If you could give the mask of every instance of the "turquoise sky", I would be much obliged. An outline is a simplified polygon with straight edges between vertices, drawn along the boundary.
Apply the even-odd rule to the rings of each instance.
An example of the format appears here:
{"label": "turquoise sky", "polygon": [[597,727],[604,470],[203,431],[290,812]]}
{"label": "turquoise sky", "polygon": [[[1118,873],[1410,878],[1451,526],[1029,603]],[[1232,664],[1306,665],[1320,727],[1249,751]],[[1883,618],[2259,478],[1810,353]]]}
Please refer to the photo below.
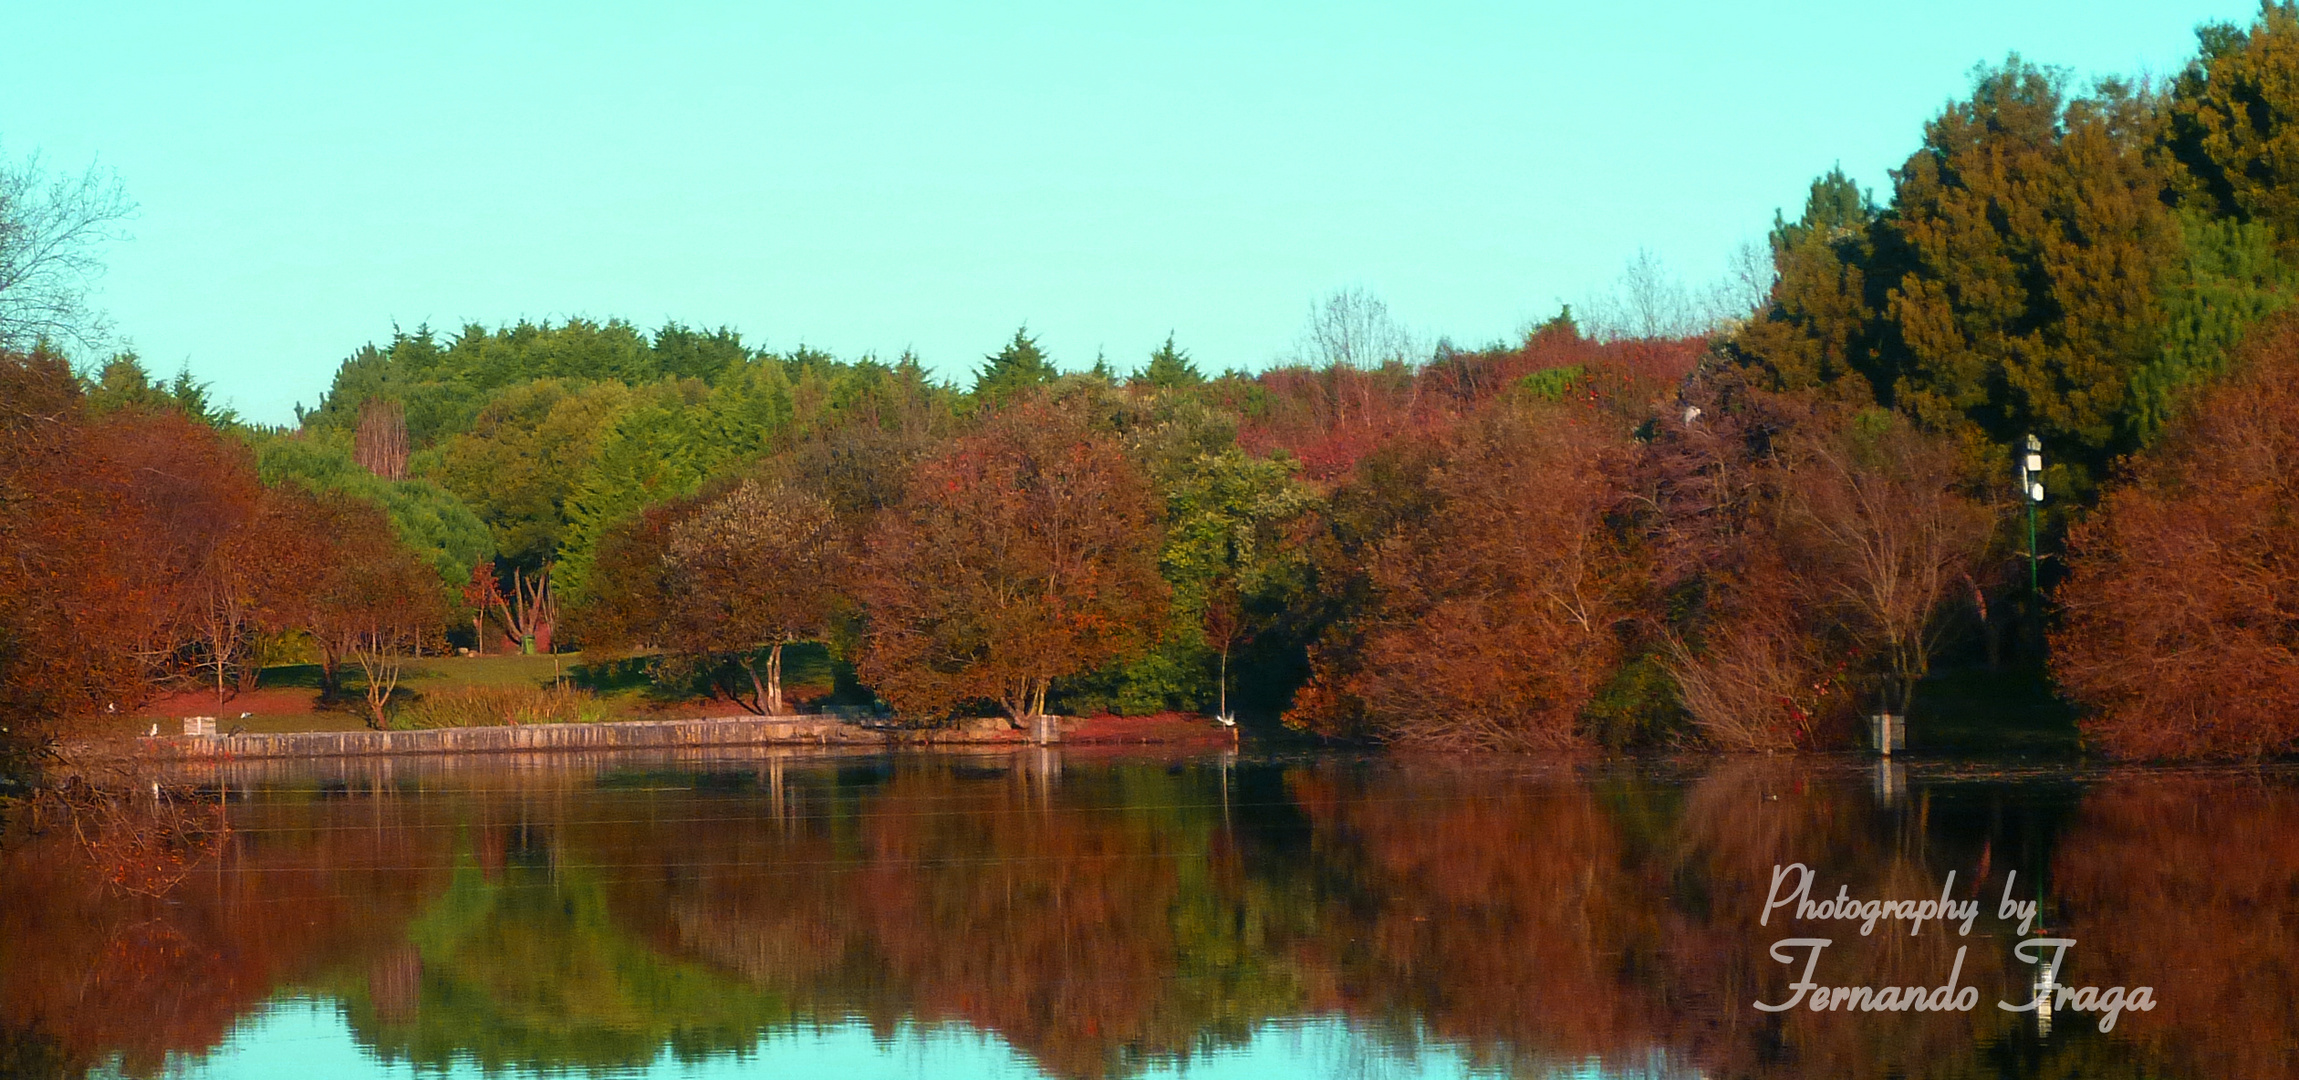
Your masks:
{"label": "turquoise sky", "polygon": [[2088,74],[2176,71],[2202,20],[2246,20],[2257,5],[2236,0],[1721,4],[937,4],[109,3],[0,3],[0,152],[116,168],[143,207],[100,292],[123,337],[164,373],[186,364],[253,419],[278,422],[322,393],[342,356],[401,327],[583,315],[736,327],[753,343],[892,355],[910,347],[940,373],[961,376],[1025,320],[1061,364],[1134,367],[1169,330],[1207,367],[1259,367],[1289,349],[1316,295],[1362,285],[1420,333],[1480,344],[1606,289],[1641,246],[1693,283],[1723,277],[1727,257],[1834,161],[1879,188],[1975,64],[2010,52]]}

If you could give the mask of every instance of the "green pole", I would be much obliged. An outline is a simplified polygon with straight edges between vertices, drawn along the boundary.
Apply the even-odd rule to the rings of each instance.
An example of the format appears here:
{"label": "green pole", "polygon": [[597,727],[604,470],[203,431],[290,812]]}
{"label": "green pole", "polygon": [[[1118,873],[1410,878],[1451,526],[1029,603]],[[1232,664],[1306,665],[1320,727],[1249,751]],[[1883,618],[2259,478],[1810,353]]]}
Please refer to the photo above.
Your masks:
{"label": "green pole", "polygon": [[2034,499],[2023,490],[2023,499],[2027,504],[2028,533],[2031,570],[2031,599],[2035,598],[2039,591],[2039,583],[2036,534],[2036,512]]}

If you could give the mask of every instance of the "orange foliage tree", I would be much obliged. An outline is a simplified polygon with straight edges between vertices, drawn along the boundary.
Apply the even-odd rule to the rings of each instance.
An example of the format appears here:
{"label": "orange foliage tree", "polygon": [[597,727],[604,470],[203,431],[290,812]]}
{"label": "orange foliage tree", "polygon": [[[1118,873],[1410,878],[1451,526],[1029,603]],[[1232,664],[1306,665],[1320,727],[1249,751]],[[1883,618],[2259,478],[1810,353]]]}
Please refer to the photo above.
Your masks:
{"label": "orange foliage tree", "polygon": [[1872,409],[1849,415],[1816,414],[1811,424],[1783,442],[1781,544],[1808,584],[1806,598],[1840,621],[1878,683],[1878,698],[1885,709],[1904,712],[1950,630],[1951,602],[1967,595],[1997,534],[2000,508],[1970,491],[1954,444],[1922,432],[1897,414]]}
{"label": "orange foliage tree", "polygon": [[147,583],[139,598],[147,603],[137,615],[145,635],[141,651],[154,678],[188,677],[214,688],[220,700],[236,688],[254,622],[266,557],[250,531],[255,525],[262,490],[247,449],[177,411],[121,410],[95,425],[102,452],[116,462],[130,501],[141,511],[142,525],[121,538],[136,549],[129,557]]}
{"label": "orange foliage tree", "polygon": [[[671,528],[664,554],[670,591],[664,599],[663,645],[681,652],[704,655],[731,649],[753,686],[752,711],[776,716],[786,712],[781,683],[783,650],[790,643],[824,636],[839,602],[846,548],[831,507],[823,498],[786,483],[753,477],[742,480]],[[763,678],[753,656],[761,644],[768,651]]]}
{"label": "orange foliage tree", "polygon": [[266,610],[299,585],[284,567],[247,448],[172,408],[130,407],[92,416],[66,362],[50,353],[0,355],[0,422],[15,449],[0,466],[0,552],[0,691],[0,698],[26,722],[52,728],[54,719],[108,705],[131,704],[161,681],[185,679],[212,687],[220,698],[235,692],[252,676],[253,647]]}
{"label": "orange foliage tree", "polygon": [[2052,636],[2052,672],[2064,692],[2091,712],[2082,724],[2089,739],[2121,757],[2258,757],[2299,749],[2299,477],[2299,421],[2290,410],[2299,393],[2299,325],[2285,320],[2260,339],[2237,374],[2200,397],[2155,452],[2140,460],[2128,480],[2105,496],[2098,514],[2071,529],[2070,576],[2058,592],[2063,624]]}
{"label": "orange foliage tree", "polygon": [[128,499],[125,482],[81,420],[82,399],[67,362],[58,354],[38,350],[29,354],[0,353],[0,438],[10,449],[0,456],[0,728],[0,746],[35,741],[53,732],[55,718],[87,711],[138,692],[144,673],[136,655],[143,628],[126,611],[145,585],[125,542],[141,528],[136,506]]}
{"label": "orange foliage tree", "polygon": [[450,615],[438,575],[400,539],[381,509],[370,503],[336,493],[298,499],[309,557],[302,625],[321,649],[330,682],[338,665],[346,659],[360,666],[370,724],[380,730],[388,726],[386,711],[408,657],[442,647],[441,633]]}
{"label": "orange foliage tree", "polygon": [[918,469],[906,505],[885,514],[872,538],[858,588],[870,622],[857,670],[896,708],[918,716],[946,715],[969,701],[994,700],[1013,722],[1043,713],[1051,682],[1130,654],[1143,645],[1146,628],[1157,625],[1165,591],[1156,566],[1160,524],[1150,490],[1113,435],[1093,429],[1077,410],[1041,401],[1006,410]]}
{"label": "orange foliage tree", "polygon": [[1624,495],[1618,481],[1627,441],[1565,408],[1527,404],[1497,408],[1438,441],[1419,476],[1399,475],[1418,504],[1368,549],[1366,613],[1354,627],[1322,644],[1312,657],[1312,680],[1288,718],[1294,725],[1336,733],[1362,727],[1390,741],[1468,749],[1557,748],[1581,744],[1578,715],[1620,660],[1622,624],[1632,615],[1639,585],[1634,552],[1608,519]]}
{"label": "orange foliage tree", "polygon": [[787,644],[826,637],[842,605],[851,562],[849,536],[829,501],[799,484],[759,473],[710,487],[700,494],[663,502],[616,526],[602,540],[588,596],[577,614],[579,631],[598,644],[658,646],[678,671],[704,665],[723,677],[738,669],[751,695],[720,677],[720,690],[749,712],[774,716],[788,712],[782,689],[782,657]]}
{"label": "orange foliage tree", "polygon": [[1678,598],[1662,632],[1665,662],[1694,726],[1710,742],[1735,749],[1776,750],[1827,744],[1848,737],[1852,713],[1865,702],[1902,712],[1956,623],[1957,603],[1974,595],[1998,532],[2001,509],[1974,492],[1956,447],[1883,410],[1848,411],[1808,393],[1779,394],[1749,389],[1729,375],[1696,395],[1702,405],[1664,423],[1644,462],[1640,484],[1649,494],[1658,588]]}

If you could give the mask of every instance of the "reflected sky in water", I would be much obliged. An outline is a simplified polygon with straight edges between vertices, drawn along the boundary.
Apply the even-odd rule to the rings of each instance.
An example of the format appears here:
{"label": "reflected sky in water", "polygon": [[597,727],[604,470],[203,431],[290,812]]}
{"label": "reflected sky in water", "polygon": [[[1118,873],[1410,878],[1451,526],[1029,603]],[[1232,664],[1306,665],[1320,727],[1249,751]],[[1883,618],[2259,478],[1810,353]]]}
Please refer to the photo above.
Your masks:
{"label": "reflected sky in water", "polygon": [[[1034,749],[1013,755],[429,760],[229,764],[165,777],[167,804],[127,796],[80,832],[56,827],[0,850],[0,1075],[229,1077],[782,1075],[1116,1077],[2299,1077],[2293,1032],[2299,1030],[2299,784],[2290,770],[2095,770],[1770,758],[1607,763],[1293,757],[1130,758]],[[2037,906],[2033,935],[2074,938],[2061,983],[2151,987],[2159,1006],[2103,1032],[2082,1012],[2009,1013],[2035,978],[1996,907],[2007,885]],[[1972,933],[1760,919],[1774,867],[1796,861],[1818,872],[1814,895],[1916,900],[1941,894],[1984,906]],[[1935,987],[1954,969],[1981,1001],[1971,1012],[1760,1012],[1795,976],[1768,948],[1798,934],[1832,939],[1813,976],[1822,986]],[[191,859],[171,888],[168,857]]]}
{"label": "reflected sky in water", "polygon": [[[832,1076],[856,1080],[919,1080],[955,1076],[1036,1080],[1050,1075],[1001,1040],[957,1024],[928,1028],[906,1023],[883,1037],[858,1020],[773,1032],[749,1048],[695,1061],[679,1061],[671,1053],[641,1067],[524,1074],[624,1080],[689,1080],[765,1076]],[[1249,1080],[1291,1076],[1365,1080],[1455,1080],[1507,1074],[1507,1070],[1479,1069],[1460,1048],[1436,1043],[1401,1044],[1372,1039],[1340,1017],[1327,1017],[1266,1024],[1245,1045],[1202,1053],[1184,1062],[1156,1063],[1139,1073],[1146,1080]],[[489,1072],[468,1060],[439,1068],[385,1062],[359,1044],[339,1009],[326,1000],[299,999],[274,1002],[249,1018],[215,1051],[169,1060],[166,1074],[184,1080],[308,1080],[316,1076],[366,1076],[381,1080],[485,1077]],[[1671,1080],[1698,1074],[1671,1068],[1661,1054],[1646,1068],[1609,1068],[1601,1062],[1556,1063],[1535,1074],[1553,1080]]]}

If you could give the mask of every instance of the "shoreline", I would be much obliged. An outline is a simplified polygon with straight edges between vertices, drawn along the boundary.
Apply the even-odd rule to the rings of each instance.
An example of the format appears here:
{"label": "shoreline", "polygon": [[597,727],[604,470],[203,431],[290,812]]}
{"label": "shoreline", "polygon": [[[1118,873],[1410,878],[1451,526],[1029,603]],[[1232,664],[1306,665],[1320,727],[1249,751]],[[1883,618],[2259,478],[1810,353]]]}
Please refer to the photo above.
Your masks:
{"label": "shoreline", "polygon": [[499,754],[759,747],[828,747],[895,748],[914,746],[1011,747],[1072,744],[1232,745],[1222,729],[1177,723],[1111,725],[1063,717],[1059,737],[1046,744],[1036,743],[1022,730],[914,729],[874,728],[823,715],[765,717],[741,715],[692,719],[611,721],[592,723],[511,725],[388,731],[354,731],[138,736],[132,752],[155,761],[184,762],[259,759],[314,759],[415,755],[469,756]]}

